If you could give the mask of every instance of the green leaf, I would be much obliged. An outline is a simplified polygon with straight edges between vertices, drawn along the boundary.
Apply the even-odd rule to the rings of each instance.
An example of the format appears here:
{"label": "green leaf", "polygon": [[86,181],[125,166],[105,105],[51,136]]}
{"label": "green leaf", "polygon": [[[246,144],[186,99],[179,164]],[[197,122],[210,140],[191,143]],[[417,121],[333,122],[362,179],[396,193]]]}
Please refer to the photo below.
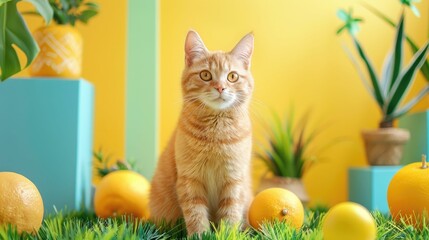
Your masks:
{"label": "green leaf", "polygon": [[389,115],[393,113],[399,104],[402,100],[408,90],[411,83],[415,78],[416,73],[423,64],[427,56],[429,48],[429,42],[427,42],[414,56],[411,62],[406,69],[401,75],[399,80],[392,89],[386,113]]}
{"label": "green leaf", "polygon": [[68,12],[69,8],[70,10],[70,5],[69,0],[60,0],[61,5],[61,9],[65,12]]}
{"label": "green leaf", "polygon": [[266,156],[259,153],[256,153],[256,158],[257,158],[263,161],[268,168],[274,175],[279,176],[281,175],[278,168],[277,167],[270,158],[266,157]]}
{"label": "green leaf", "polygon": [[349,13],[342,9],[341,9],[337,11],[337,14],[338,18],[344,22],[344,25],[337,30],[337,34],[340,34],[343,30],[347,29],[352,36],[355,36],[359,30],[359,26],[358,23],[364,21],[360,18],[354,18],[352,15],[352,9],[349,10]]}
{"label": "green leaf", "polygon": [[[375,8],[370,5],[363,3],[362,4],[362,5],[375,15],[382,19],[383,20],[390,25],[394,27],[396,27],[396,24],[389,18],[384,14]],[[426,80],[427,81],[429,82],[429,62],[426,60],[422,67],[420,69]],[[419,48],[415,43],[410,37],[406,36],[406,40],[414,54],[418,52]]]}
{"label": "green leaf", "polygon": [[337,12],[337,14],[338,18],[345,22],[347,22],[349,19],[349,14],[343,9],[339,9]]}
{"label": "green leaf", "polygon": [[20,13],[23,15],[30,15],[41,16],[39,12],[35,11],[24,11]]}
{"label": "green leaf", "polygon": [[5,3],[13,0],[0,0],[0,6],[1,6]]}
{"label": "green leaf", "polygon": [[16,6],[18,0],[15,0],[4,3],[0,8],[0,18],[3,23],[0,30],[0,65],[1,73],[0,80],[3,81],[22,70],[17,54],[13,46],[14,45],[23,51],[27,58],[27,61],[25,67],[29,66],[39,52],[39,48],[28,29],[27,26],[22,17],[19,13]]}
{"label": "green leaf", "polygon": [[94,10],[86,10],[82,11],[78,17],[78,19],[82,21],[83,23],[87,23],[89,20],[90,19],[98,14],[98,12]]}
{"label": "green leaf", "polygon": [[47,24],[52,20],[53,15],[53,11],[47,0],[24,0],[31,3],[35,6],[37,10],[44,19]]}
{"label": "green leaf", "polygon": [[410,111],[419,101],[429,93],[429,86],[427,86],[421,90],[418,95],[411,100],[400,109],[394,112],[393,114],[389,115],[387,120],[392,120],[400,117],[404,115]]}
{"label": "green leaf", "polygon": [[93,2],[85,2],[87,3],[83,4],[91,9],[95,10],[99,10],[99,8],[100,8],[98,4]]}
{"label": "green leaf", "polygon": [[389,53],[386,57],[386,58],[384,62],[382,73],[382,84],[381,89],[385,100],[388,97],[390,88],[390,84],[392,80],[392,76],[393,72],[392,69],[393,61],[393,57],[392,53]]}
{"label": "green leaf", "polygon": [[383,107],[384,103],[384,100],[382,95],[377,77],[374,68],[371,63],[367,56],[363,50],[357,39],[353,38],[356,48],[361,58],[365,64],[367,68],[370,78],[372,85],[375,98],[377,102],[380,107]]}
{"label": "green leaf", "polygon": [[418,9],[415,5],[411,5],[409,6],[411,10],[414,14],[415,16],[420,17],[420,13]]}
{"label": "green leaf", "polygon": [[395,83],[398,77],[402,68],[402,62],[404,53],[403,52],[404,27],[404,15],[402,14],[397,28],[397,32],[394,44],[393,59],[393,70],[392,75],[390,80],[389,93]]}
{"label": "green leaf", "polygon": [[373,90],[369,84],[369,82],[366,77],[356,59],[351,53],[349,49],[345,46],[343,44],[343,48],[347,55],[350,59],[353,65],[357,71],[360,78],[365,87],[372,96],[373,96],[375,100],[376,98]]}

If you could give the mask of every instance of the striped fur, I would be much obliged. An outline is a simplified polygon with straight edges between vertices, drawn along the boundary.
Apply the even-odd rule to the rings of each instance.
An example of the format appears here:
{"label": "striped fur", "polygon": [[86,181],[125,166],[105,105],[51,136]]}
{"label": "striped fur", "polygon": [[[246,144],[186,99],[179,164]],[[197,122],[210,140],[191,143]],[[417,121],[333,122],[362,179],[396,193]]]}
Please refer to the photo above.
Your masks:
{"label": "striped fur", "polygon": [[[182,77],[183,106],[177,127],[167,147],[161,156],[152,183],[150,202],[151,216],[154,221],[164,221],[172,222],[184,216],[188,234],[201,233],[210,229],[210,222],[218,223],[221,219],[237,224],[247,217],[246,213],[252,196],[251,189],[250,164],[252,143],[251,132],[251,124],[248,112],[248,107],[253,89],[253,80],[250,70],[250,61],[253,49],[253,35],[249,34],[244,37],[231,52],[209,52],[196,32],[189,31],[185,46],[186,64]],[[209,81],[203,81],[199,73],[204,70],[208,70],[213,78]],[[238,81],[233,83],[228,81],[228,74],[234,70],[239,76]]]}

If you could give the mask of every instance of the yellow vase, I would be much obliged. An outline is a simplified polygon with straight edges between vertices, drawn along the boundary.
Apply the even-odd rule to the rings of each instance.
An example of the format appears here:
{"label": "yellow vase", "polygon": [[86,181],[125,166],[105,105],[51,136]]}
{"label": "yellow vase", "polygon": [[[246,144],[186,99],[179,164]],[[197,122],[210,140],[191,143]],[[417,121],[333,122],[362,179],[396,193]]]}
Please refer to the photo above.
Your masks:
{"label": "yellow vase", "polygon": [[34,37],[39,45],[40,49],[40,52],[30,67],[30,75],[33,76],[54,77],[73,78],[79,78],[81,75],[82,51],[82,38],[79,32],[74,27],[67,25],[52,25],[50,26],[40,28],[33,33]]}

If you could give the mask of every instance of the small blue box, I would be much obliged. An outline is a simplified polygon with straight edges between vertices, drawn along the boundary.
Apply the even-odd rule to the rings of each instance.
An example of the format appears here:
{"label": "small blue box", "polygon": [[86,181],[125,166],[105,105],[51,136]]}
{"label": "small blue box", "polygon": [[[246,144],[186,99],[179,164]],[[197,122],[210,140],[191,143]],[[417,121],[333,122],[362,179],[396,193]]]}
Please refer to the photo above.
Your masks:
{"label": "small blue box", "polygon": [[401,164],[405,165],[410,163],[415,162],[421,161],[422,154],[429,154],[429,111],[425,111],[423,112],[413,113],[403,116],[399,121],[399,127],[409,130],[411,136],[409,142],[405,145],[404,149],[404,153]]}
{"label": "small blue box", "polygon": [[401,166],[374,166],[370,167],[355,167],[349,169],[349,200],[360,204],[367,208],[369,211],[377,210],[383,213],[388,213],[389,211],[387,200],[387,190],[390,182],[393,177],[400,168],[401,170]]}
{"label": "small blue box", "polygon": [[66,209],[70,210],[85,207],[89,209],[91,202],[93,125],[93,106],[94,90],[92,85],[84,80],[70,80],[33,78],[31,79],[12,79],[0,84],[0,171],[11,171],[24,175],[37,186],[42,196],[46,214],[54,212],[54,206],[59,210]]}

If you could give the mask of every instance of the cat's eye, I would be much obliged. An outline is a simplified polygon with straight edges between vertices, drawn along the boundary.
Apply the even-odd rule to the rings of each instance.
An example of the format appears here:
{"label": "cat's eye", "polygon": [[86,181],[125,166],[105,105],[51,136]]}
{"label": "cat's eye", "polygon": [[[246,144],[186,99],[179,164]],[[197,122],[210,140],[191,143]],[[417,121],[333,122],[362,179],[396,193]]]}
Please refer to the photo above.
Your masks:
{"label": "cat's eye", "polygon": [[200,78],[205,81],[209,81],[213,78],[212,77],[211,73],[207,70],[204,70],[200,72]]}
{"label": "cat's eye", "polygon": [[235,72],[230,72],[227,77],[228,81],[233,83],[234,82],[238,81],[239,77],[239,75]]}

